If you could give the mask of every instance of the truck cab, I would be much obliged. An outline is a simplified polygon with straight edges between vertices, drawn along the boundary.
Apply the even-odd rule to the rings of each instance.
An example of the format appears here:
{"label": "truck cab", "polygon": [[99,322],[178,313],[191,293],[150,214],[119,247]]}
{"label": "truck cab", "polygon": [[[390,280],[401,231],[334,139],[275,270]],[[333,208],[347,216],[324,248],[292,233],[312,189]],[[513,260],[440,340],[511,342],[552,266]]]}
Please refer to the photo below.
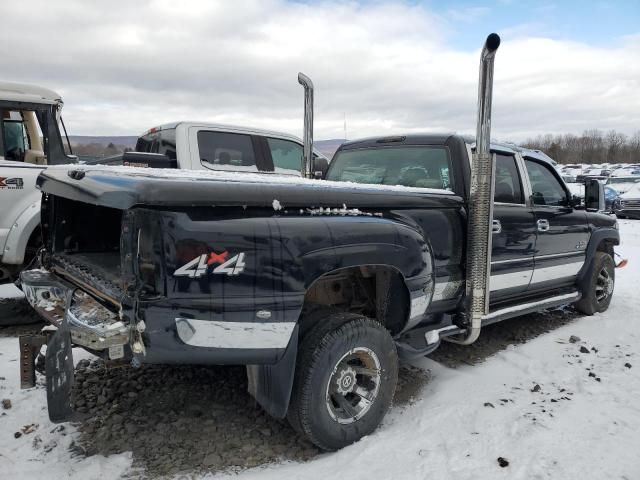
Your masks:
{"label": "truck cab", "polygon": [[[135,152],[154,154],[164,156],[170,161],[174,161],[177,168],[191,170],[203,170],[260,173],[272,173],[285,175],[300,176],[303,153],[303,142],[298,137],[280,132],[237,126],[199,122],[184,122],[167,124],[152,128],[140,136],[136,143]],[[314,151],[314,166],[318,177],[322,177],[328,166],[328,161],[320,152]],[[129,157],[134,157],[136,153],[130,153]],[[127,154],[122,158],[127,162]]]}
{"label": "truck cab", "polygon": [[19,272],[23,265],[30,262],[41,243],[39,225],[41,192],[35,187],[37,175],[49,165],[74,163],[76,158],[68,155],[62,139],[61,111],[63,103],[59,94],[48,89],[28,85],[0,82],[0,206],[0,283],[7,282]]}

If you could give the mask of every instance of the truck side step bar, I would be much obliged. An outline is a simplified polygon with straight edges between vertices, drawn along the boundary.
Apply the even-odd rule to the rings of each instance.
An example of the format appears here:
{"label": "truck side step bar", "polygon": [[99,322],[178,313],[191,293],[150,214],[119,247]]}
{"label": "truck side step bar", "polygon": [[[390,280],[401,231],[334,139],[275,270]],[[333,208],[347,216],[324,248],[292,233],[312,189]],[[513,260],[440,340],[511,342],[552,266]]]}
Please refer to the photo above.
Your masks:
{"label": "truck side step bar", "polygon": [[482,317],[482,325],[484,326],[517,316],[538,311],[542,309],[555,307],[569,304],[578,301],[581,297],[581,292],[576,291],[532,301],[495,310]]}

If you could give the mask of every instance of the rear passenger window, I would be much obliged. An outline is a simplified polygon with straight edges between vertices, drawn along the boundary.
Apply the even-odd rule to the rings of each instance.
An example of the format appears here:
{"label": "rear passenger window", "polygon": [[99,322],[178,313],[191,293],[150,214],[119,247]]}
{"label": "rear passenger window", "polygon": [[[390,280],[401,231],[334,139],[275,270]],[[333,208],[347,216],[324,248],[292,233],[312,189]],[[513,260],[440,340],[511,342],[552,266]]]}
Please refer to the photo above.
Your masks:
{"label": "rear passenger window", "polygon": [[494,202],[518,204],[524,204],[524,201],[520,179],[515,158],[513,155],[496,154],[496,166],[495,179]]}
{"label": "rear passenger window", "polygon": [[175,128],[167,128],[165,129],[155,129],[138,138],[135,149],[136,152],[141,152],[165,154],[169,159],[177,159],[176,148],[176,132]]}
{"label": "rear passenger window", "polygon": [[568,202],[567,194],[560,182],[546,165],[525,158],[525,162],[531,185],[533,201],[535,205],[559,206],[566,206]]}
{"label": "rear passenger window", "polygon": [[201,130],[197,135],[200,160],[205,167],[215,170],[250,171],[258,171],[256,165],[256,159],[251,138],[249,135],[220,132],[207,131]]}
{"label": "rear passenger window", "polygon": [[271,138],[267,138],[269,147],[273,161],[275,172],[280,173],[293,174],[300,175],[303,152],[302,146],[294,142],[280,139]]}

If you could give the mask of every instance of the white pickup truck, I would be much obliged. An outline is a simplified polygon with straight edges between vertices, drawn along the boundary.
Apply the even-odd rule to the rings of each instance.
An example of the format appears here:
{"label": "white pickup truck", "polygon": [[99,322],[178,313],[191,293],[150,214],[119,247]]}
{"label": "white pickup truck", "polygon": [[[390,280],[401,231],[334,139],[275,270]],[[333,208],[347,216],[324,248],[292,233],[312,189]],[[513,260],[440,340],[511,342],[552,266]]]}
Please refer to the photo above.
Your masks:
{"label": "white pickup truck", "polygon": [[[62,101],[59,95],[49,90],[23,85],[0,83],[0,283],[9,283],[33,258],[41,243],[39,223],[41,193],[36,187],[36,178],[47,165],[75,163],[77,158],[65,153],[61,133],[65,130],[60,118]],[[243,127],[197,122],[177,122],[150,129],[137,140],[136,151],[98,161],[106,164],[201,170],[220,170],[242,172],[271,172],[282,174],[300,175],[303,152],[303,140],[289,134]],[[320,176],[328,168],[328,160],[318,152],[314,152],[313,168]]]}
{"label": "white pickup truck", "polygon": [[[134,151],[106,159],[102,159],[99,163],[133,166],[171,168],[177,168],[191,170],[209,170],[241,172],[257,172],[299,176],[303,154],[303,143],[300,138],[285,133],[238,126],[198,122],[183,121],[163,125],[150,129],[139,137]],[[328,169],[328,160],[319,151],[313,151],[313,168],[319,177]]]}
{"label": "white pickup truck", "polygon": [[47,165],[75,163],[76,158],[65,151],[61,133],[65,129],[60,116],[63,103],[59,94],[47,89],[28,85],[9,83],[0,83],[0,283],[6,283],[16,276],[25,264],[31,261],[40,245],[40,206],[41,192],[36,189],[36,178]]}

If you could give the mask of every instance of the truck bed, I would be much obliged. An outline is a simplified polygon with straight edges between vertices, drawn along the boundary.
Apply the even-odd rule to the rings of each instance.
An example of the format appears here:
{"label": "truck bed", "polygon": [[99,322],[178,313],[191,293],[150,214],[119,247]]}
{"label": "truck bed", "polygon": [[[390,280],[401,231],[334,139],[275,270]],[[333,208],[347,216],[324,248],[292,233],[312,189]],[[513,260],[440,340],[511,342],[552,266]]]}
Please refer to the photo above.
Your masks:
{"label": "truck bed", "polygon": [[79,283],[88,287],[100,296],[116,302],[123,294],[121,286],[120,252],[97,252],[95,253],[79,253],[71,254],[55,253],[52,258],[53,268],[74,283]]}

